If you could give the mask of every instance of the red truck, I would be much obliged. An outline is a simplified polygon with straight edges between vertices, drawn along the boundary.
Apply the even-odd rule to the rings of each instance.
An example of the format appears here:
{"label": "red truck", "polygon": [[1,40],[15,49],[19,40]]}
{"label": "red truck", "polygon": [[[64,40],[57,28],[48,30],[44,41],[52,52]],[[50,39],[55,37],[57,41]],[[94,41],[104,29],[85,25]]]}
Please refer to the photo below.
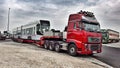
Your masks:
{"label": "red truck", "polygon": [[54,50],[58,52],[60,52],[61,49],[63,49],[67,50],[70,55],[74,56],[78,54],[94,55],[92,54],[96,53],[100,53],[101,52],[102,44],[102,36],[100,32],[100,25],[98,21],[96,19],[93,13],[91,12],[81,11],[75,14],[72,14],[69,16],[68,25],[66,26],[64,31],[62,32],[61,32],[58,30],[56,30],[52,29],[51,31],[47,31],[43,33],[43,37],[41,37],[40,41],[40,45],[47,49]]}
{"label": "red truck", "polygon": [[72,13],[69,17],[68,24],[65,28],[63,32],[62,32],[59,30],[51,29],[50,31],[50,22],[47,20],[42,20],[34,22],[18,27],[13,30],[13,39],[14,41],[19,40],[21,40],[21,42],[38,42],[36,43],[40,45],[38,46],[41,46],[47,49],[54,50],[58,52],[60,52],[61,49],[67,50],[70,55],[74,56],[78,54],[94,55],[92,54],[96,53],[100,53],[101,52],[102,44],[102,36],[100,32],[100,25],[98,21],[96,19],[93,13],[92,12],[80,11],[80,12],[73,14]]}

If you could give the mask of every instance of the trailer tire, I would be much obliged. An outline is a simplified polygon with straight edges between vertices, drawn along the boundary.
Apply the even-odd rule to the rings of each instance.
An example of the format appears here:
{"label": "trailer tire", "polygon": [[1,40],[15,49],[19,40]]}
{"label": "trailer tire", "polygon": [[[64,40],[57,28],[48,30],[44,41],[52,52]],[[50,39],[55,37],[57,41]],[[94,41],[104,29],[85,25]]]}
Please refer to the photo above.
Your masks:
{"label": "trailer tire", "polygon": [[47,41],[45,41],[44,48],[47,49],[48,49],[48,46],[49,42]]}
{"label": "trailer tire", "polygon": [[51,41],[49,44],[49,50],[53,51],[54,49],[54,44],[53,46]]}
{"label": "trailer tire", "polygon": [[93,54],[89,54],[89,56],[93,56],[95,54],[91,53]]}
{"label": "trailer tire", "polygon": [[56,52],[60,52],[60,45],[59,44],[55,44],[55,50]]}
{"label": "trailer tire", "polygon": [[47,49],[48,49],[48,47],[45,43],[44,48]]}
{"label": "trailer tire", "polygon": [[68,51],[69,55],[74,56],[78,55],[77,54],[77,49],[75,44],[69,44]]}

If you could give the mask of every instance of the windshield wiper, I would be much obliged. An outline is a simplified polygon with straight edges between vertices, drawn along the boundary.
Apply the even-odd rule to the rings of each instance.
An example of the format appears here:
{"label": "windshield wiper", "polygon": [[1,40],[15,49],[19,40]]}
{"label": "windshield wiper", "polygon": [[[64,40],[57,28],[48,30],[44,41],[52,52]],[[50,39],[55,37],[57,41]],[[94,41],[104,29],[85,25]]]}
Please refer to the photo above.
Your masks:
{"label": "windshield wiper", "polygon": [[93,32],[95,31],[89,28],[87,30],[91,32]]}

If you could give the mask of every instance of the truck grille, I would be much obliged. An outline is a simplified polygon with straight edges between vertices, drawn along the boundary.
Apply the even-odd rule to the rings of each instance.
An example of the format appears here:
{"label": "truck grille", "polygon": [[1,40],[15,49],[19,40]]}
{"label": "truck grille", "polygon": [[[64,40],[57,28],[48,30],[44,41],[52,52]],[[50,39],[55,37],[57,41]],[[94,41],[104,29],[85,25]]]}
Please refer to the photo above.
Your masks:
{"label": "truck grille", "polygon": [[99,50],[100,46],[99,44],[93,44],[90,46],[90,50],[93,51]]}
{"label": "truck grille", "polygon": [[88,37],[88,42],[95,43],[99,43],[101,41],[100,38],[92,37]]}

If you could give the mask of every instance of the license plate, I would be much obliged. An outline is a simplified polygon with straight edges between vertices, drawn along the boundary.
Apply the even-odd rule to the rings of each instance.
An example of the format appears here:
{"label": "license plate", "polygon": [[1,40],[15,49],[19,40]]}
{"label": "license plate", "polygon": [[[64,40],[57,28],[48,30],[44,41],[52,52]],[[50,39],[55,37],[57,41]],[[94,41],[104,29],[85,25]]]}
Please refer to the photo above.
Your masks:
{"label": "license plate", "polygon": [[93,53],[97,53],[97,51],[93,51]]}

